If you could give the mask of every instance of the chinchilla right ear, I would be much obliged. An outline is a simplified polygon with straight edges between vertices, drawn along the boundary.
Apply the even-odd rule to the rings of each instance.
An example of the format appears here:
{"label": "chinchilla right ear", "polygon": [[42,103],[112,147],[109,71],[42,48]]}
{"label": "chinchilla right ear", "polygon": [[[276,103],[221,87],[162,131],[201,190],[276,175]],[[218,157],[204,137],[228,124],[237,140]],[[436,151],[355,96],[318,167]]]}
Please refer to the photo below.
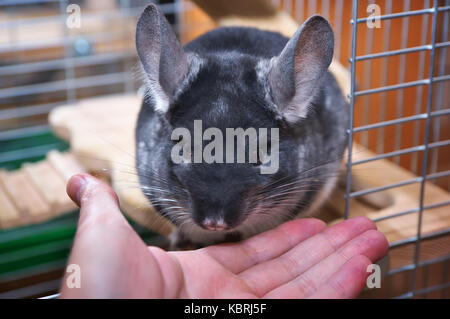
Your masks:
{"label": "chinchilla right ear", "polygon": [[309,106],[320,85],[320,81],[327,70],[332,60],[334,48],[334,36],[331,27],[326,19],[318,15],[311,17],[302,25],[288,42],[282,52],[272,62],[269,72],[268,79],[272,95],[280,113],[289,122],[294,122],[307,116]]}
{"label": "chinchilla right ear", "polygon": [[145,9],[138,21],[136,32],[136,44],[138,55],[147,76],[148,94],[151,98],[155,109],[162,113],[167,112],[172,98],[176,89],[188,72],[188,61],[181,45],[172,29],[163,14],[162,15],[154,4],[150,4]]}

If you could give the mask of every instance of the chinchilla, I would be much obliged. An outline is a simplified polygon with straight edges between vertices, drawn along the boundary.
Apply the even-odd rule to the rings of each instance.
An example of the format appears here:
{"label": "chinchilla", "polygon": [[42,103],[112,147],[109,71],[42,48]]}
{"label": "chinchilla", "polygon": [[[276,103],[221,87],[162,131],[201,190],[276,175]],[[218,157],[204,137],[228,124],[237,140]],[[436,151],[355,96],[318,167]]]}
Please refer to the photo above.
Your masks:
{"label": "chinchilla", "polygon": [[[144,75],[146,91],[136,127],[136,164],[142,190],[157,211],[176,225],[178,230],[172,236],[174,247],[188,243],[202,246],[219,242],[242,239],[274,227],[290,219],[312,215],[321,205],[335,186],[346,147],[349,107],[335,79],[328,70],[333,57],[334,41],[333,31],[326,19],[317,15],[310,17],[290,39],[278,33],[243,27],[223,27],[211,31],[182,46],[167,21],[154,5],[149,5],[138,20],[136,35],[136,44]],[[265,152],[256,152],[256,160],[238,161],[237,147],[218,146],[225,138],[227,129],[239,129],[247,133],[251,129],[259,133],[266,129]],[[201,143],[186,141],[174,132],[181,128],[198,137],[198,123],[201,123],[201,133],[206,133],[211,128],[215,134],[204,134]],[[217,147],[208,149],[217,161],[198,160],[195,148],[205,151],[213,140]],[[250,133],[245,137],[244,154],[250,159]],[[175,153],[183,157],[183,161],[174,161],[174,149],[181,145]],[[276,167],[271,173],[263,174],[263,167]]]}

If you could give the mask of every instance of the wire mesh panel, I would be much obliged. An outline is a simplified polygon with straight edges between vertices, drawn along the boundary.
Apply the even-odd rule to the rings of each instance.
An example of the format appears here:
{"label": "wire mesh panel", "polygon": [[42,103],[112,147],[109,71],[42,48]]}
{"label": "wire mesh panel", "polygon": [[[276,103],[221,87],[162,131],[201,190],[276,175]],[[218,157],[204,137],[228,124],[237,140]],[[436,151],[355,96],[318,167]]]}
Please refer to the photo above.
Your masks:
{"label": "wire mesh panel", "polygon": [[[411,271],[411,283],[406,292],[398,297],[413,297],[436,290],[449,288],[449,282],[444,282],[434,286],[418,289],[418,270],[433,261],[420,262],[421,241],[425,238],[422,233],[424,214],[433,214],[432,208],[449,206],[449,201],[440,202],[429,205],[425,204],[427,182],[442,178],[447,178],[447,183],[441,184],[448,188],[448,177],[450,173],[445,163],[449,161],[448,153],[449,139],[439,139],[441,131],[440,121],[448,121],[449,110],[448,100],[443,97],[443,90],[448,87],[449,76],[445,69],[448,28],[448,1],[422,1],[423,7],[411,11],[411,1],[404,1],[402,11],[392,13],[392,1],[384,1],[385,12],[377,18],[383,30],[391,30],[391,20],[403,18],[401,36],[401,48],[393,50],[388,46],[391,32],[385,31],[382,51],[373,53],[374,32],[366,30],[373,28],[376,21],[368,17],[361,17],[361,1],[353,1],[351,26],[352,24],[351,81],[350,105],[352,116],[349,125],[346,201],[346,217],[351,216],[349,200],[354,197],[412,184],[418,184],[418,204],[416,208],[397,212],[381,218],[384,220],[408,214],[417,214],[417,232],[415,236],[405,241],[414,244],[413,263],[390,271],[390,275]],[[397,128],[391,136],[394,140],[394,150],[384,154],[385,145],[375,143],[373,147],[381,154],[365,160],[364,162],[390,158],[399,164],[399,155],[411,154],[409,168],[412,172],[417,173],[417,177],[376,188],[362,190],[355,192],[351,192],[351,176],[353,167],[363,162],[354,162],[352,149],[356,133],[363,133],[358,141],[369,147],[368,131],[378,129],[377,143],[383,143],[390,136],[385,134],[390,126]],[[375,59],[384,59],[381,63],[379,86],[373,86],[370,80],[363,81],[363,87],[358,87],[357,69],[364,63],[364,75],[370,74],[370,62]],[[420,40],[419,46],[407,47],[408,39],[408,18],[422,17]],[[406,59],[406,54],[419,53],[417,79],[413,81],[406,81],[405,76],[409,66]],[[399,56],[397,71],[397,83],[389,85],[387,81],[388,63],[387,58]],[[406,131],[399,126],[412,122],[413,126],[409,134],[412,138],[413,147],[402,148],[400,142]],[[368,124],[371,104],[367,97],[378,95],[378,102],[375,113],[381,115],[372,123]],[[415,89],[414,102],[413,106],[405,104],[405,91],[411,88]],[[443,155],[444,170],[437,172],[438,149],[447,147]],[[358,107],[363,109],[362,123],[355,127],[355,119]],[[395,118],[386,121],[387,108],[397,108]],[[358,47],[362,44],[361,33],[366,35],[366,51],[363,55]],[[387,95],[390,91],[397,94],[396,103],[388,103]],[[404,111],[406,107],[412,108],[413,114],[404,117]],[[443,255],[439,261],[445,261],[446,266],[450,255]],[[448,227],[442,231],[440,235],[449,233]],[[375,4],[372,0],[367,5]]]}

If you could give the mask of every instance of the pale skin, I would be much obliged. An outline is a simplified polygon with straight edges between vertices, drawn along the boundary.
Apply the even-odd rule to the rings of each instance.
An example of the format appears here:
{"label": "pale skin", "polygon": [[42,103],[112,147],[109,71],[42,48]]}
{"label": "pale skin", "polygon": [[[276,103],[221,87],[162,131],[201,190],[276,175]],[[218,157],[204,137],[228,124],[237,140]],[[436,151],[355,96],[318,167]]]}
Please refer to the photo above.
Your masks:
{"label": "pale skin", "polygon": [[238,243],[218,245],[191,251],[167,252],[159,248],[146,245],[128,223],[118,208],[117,196],[109,186],[87,174],[80,174],[72,177],[67,186],[68,195],[81,207],[78,227],[68,264],[78,264],[81,270],[81,288],[70,288],[65,284],[68,273],[64,279],[61,290],[61,298],[354,298],[364,289],[368,275],[367,266],[385,255],[389,245],[384,235],[377,231],[375,224],[366,218],[356,217],[329,227],[319,220],[310,218],[291,221],[271,230]]}

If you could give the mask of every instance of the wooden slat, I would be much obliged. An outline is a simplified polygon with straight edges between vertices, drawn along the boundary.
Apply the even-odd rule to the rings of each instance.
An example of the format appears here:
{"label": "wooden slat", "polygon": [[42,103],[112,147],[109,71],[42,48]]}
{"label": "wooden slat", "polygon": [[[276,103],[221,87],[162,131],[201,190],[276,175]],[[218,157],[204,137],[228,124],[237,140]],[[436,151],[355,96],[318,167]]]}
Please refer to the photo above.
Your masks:
{"label": "wooden slat", "polygon": [[79,173],[85,172],[85,170],[78,162],[74,156],[70,153],[61,153],[57,151],[52,151],[47,154],[47,159],[49,164],[58,174],[62,179],[65,184],[72,176]]}
{"label": "wooden slat", "polygon": [[39,222],[48,219],[51,215],[49,206],[41,195],[28,179],[24,172],[20,170],[12,172],[0,172],[0,182],[8,195],[19,211],[22,219],[25,223],[30,222]]}
{"label": "wooden slat", "polygon": [[46,160],[35,163],[27,163],[23,165],[21,169],[12,172],[0,171],[0,229],[26,225],[32,223],[41,222],[60,215],[75,210],[76,206],[66,193],[66,184],[69,178],[75,174],[85,172],[85,170],[71,153],[61,153],[57,151],[51,151],[48,155]]}
{"label": "wooden slat", "polygon": [[54,215],[70,210],[75,209],[75,206],[66,193],[66,185],[59,173],[53,169],[53,168],[46,160],[38,163],[24,165],[23,170],[26,175],[44,199],[49,206],[50,209],[49,214]]}
{"label": "wooden slat", "polygon": [[0,185],[0,228],[7,228],[14,227],[20,224],[21,220],[19,212],[9,198],[6,193],[1,184]]}

